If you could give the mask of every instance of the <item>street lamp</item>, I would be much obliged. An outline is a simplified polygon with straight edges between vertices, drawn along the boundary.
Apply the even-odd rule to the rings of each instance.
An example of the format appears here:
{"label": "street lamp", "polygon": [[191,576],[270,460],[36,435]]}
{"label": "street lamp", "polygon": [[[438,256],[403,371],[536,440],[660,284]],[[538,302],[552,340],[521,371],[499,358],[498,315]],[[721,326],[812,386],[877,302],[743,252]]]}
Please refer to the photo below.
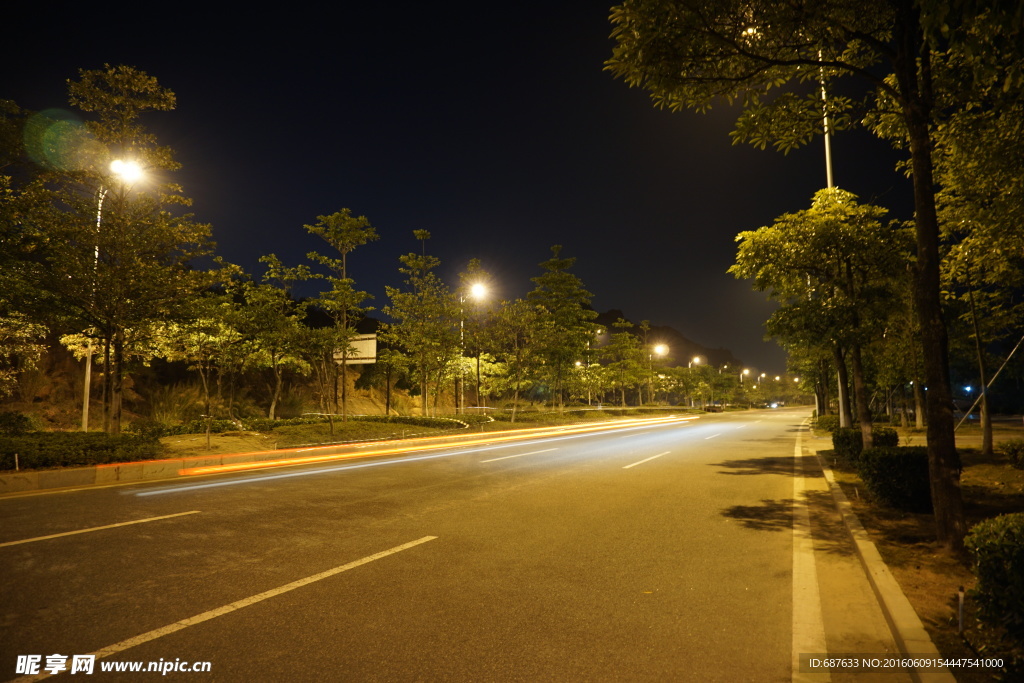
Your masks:
{"label": "street lamp", "polygon": [[[478,282],[473,284],[469,287],[469,297],[478,301],[483,300],[487,294],[487,287],[483,284]],[[464,326],[465,318],[463,305],[465,301],[465,294],[460,294],[460,339],[463,357],[465,352],[464,331]],[[481,353],[479,347],[477,349],[477,385],[476,390],[477,402],[479,405],[481,397],[480,394],[481,382],[480,357]],[[461,371],[460,369],[459,386],[459,403],[464,413],[464,383],[461,377]]]}
{"label": "street lamp", "polygon": [[[114,177],[119,179],[123,185],[128,186],[140,180],[143,176],[143,169],[136,161],[116,159],[111,162],[109,168]],[[91,379],[92,353],[93,342],[90,335],[87,343],[85,372],[83,386],[83,401],[81,431],[87,432],[89,428],[89,408],[91,388]],[[101,185],[97,193],[97,211],[96,218],[97,240],[94,250],[94,270],[98,269],[99,251],[99,235],[102,223],[102,211],[103,203],[109,189]]]}
{"label": "street lamp", "polygon": [[669,351],[669,347],[662,343],[658,343],[652,349],[652,353],[649,354],[649,378],[648,382],[649,386],[649,394],[651,402],[654,403],[653,388],[653,356],[657,355],[661,357],[665,356]]}

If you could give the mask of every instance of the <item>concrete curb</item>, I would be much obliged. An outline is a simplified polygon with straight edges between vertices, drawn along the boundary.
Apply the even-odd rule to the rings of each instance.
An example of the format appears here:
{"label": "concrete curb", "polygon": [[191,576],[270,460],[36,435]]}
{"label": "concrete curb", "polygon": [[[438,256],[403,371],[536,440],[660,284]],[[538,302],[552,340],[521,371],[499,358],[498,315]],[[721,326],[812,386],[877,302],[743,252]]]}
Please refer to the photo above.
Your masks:
{"label": "concrete curb", "polygon": [[113,485],[143,481],[180,478],[182,469],[208,466],[212,466],[300,457],[293,449],[288,449],[185,457],[145,461],[107,464],[84,467],[47,470],[30,470],[0,475],[0,495],[32,492],[40,490],[52,490],[99,485]]}
{"label": "concrete curb", "polygon": [[[902,654],[912,658],[944,658],[935,646],[914,609],[890,571],[853,510],[849,501],[836,481],[833,473],[815,449],[814,453],[821,467],[832,494],[837,509],[854,541],[859,558],[896,642]],[[956,683],[956,679],[947,668],[940,671],[910,670],[911,678],[922,683]]]}

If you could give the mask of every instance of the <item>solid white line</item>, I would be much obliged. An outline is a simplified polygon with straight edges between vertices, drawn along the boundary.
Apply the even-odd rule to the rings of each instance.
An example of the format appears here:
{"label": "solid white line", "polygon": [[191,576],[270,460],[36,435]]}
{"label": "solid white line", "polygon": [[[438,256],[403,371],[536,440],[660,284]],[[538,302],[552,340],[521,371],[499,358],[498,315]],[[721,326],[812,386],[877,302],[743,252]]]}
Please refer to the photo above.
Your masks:
{"label": "solid white line", "polygon": [[[111,645],[91,653],[98,659],[108,657],[128,649],[243,608],[374,561],[438,538],[434,536],[426,536],[421,538],[334,568],[214,609]],[[50,674],[45,673],[37,675],[18,678],[13,681],[34,681],[48,678]]]}
{"label": "solid white line", "polygon": [[718,433],[707,437],[705,437],[705,440],[714,438],[721,435],[721,433]]}
{"label": "solid white line", "polygon": [[800,672],[800,654],[828,652],[824,629],[818,580],[806,493],[806,486],[801,464],[802,452],[802,432],[798,430],[794,452],[793,516],[792,625],[792,681],[831,681],[829,672],[810,674]]}
{"label": "solid white line", "polygon": [[548,452],[558,450],[556,447],[548,449],[506,456],[501,457],[487,460],[479,461],[482,463],[487,463],[511,458],[515,458],[530,455]]}
{"label": "solid white line", "polygon": [[12,546],[32,542],[51,539],[101,530],[125,526],[164,519],[199,513],[201,511],[189,511],[178,513],[148,518],[113,524],[48,535],[44,536],[0,543],[0,547]]}
{"label": "solid white line", "polygon": [[640,461],[624,466],[623,469],[628,469],[663,456],[671,452],[667,451],[650,457]]}

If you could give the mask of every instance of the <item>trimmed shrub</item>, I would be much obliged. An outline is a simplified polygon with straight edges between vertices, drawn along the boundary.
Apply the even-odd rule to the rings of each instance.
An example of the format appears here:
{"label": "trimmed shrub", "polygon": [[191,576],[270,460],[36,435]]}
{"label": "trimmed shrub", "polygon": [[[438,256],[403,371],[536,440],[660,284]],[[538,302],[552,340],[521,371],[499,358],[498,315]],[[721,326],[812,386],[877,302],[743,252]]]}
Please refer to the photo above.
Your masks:
{"label": "trimmed shrub", "polygon": [[[838,428],[833,431],[833,446],[837,456],[849,464],[855,464],[859,462],[863,448],[863,439],[861,431],[858,426],[857,428]],[[881,426],[872,428],[872,434],[873,448],[894,448],[898,446],[899,436],[895,429],[888,427]]]}
{"label": "trimmed shrub", "polygon": [[14,436],[23,435],[31,430],[31,421],[29,417],[14,411],[0,412],[0,434]]}
{"label": "trimmed shrub", "polygon": [[858,461],[862,448],[862,436],[859,428],[841,428],[837,427],[832,433],[833,448],[838,458],[849,464],[853,464]]}
{"label": "trimmed shrub", "polygon": [[21,436],[0,437],[0,470],[14,470],[16,453],[19,469],[38,469],[54,467],[70,467],[159,458],[162,448],[158,441],[134,435],[112,435],[100,432],[37,432]]}
{"label": "trimmed shrub", "polygon": [[977,584],[972,594],[979,604],[979,612],[983,621],[1003,627],[1007,635],[1019,645],[1024,645],[1024,512],[999,516],[986,520],[973,527],[965,539],[965,545],[972,555],[974,572],[977,577]]}
{"label": "trimmed shrub", "polygon": [[1019,469],[1024,469],[1024,439],[1017,438],[1002,442],[996,445],[996,450],[1000,453],[1008,457],[1012,466]]}
{"label": "trimmed shrub", "polygon": [[890,427],[879,426],[872,428],[872,435],[873,447],[880,448],[894,448],[898,446],[899,442],[899,436],[896,430]]}
{"label": "trimmed shrub", "polygon": [[466,428],[468,422],[461,419],[443,418],[436,417],[366,415],[351,418],[355,420],[374,422],[393,423],[408,424],[416,426],[445,429],[461,429]]}
{"label": "trimmed shrub", "polygon": [[814,426],[816,429],[833,432],[839,428],[839,416],[829,414],[816,418]]}
{"label": "trimmed shrub", "polygon": [[861,452],[858,470],[867,490],[876,500],[895,508],[911,512],[926,513],[932,510],[927,451],[926,447],[874,447]]}

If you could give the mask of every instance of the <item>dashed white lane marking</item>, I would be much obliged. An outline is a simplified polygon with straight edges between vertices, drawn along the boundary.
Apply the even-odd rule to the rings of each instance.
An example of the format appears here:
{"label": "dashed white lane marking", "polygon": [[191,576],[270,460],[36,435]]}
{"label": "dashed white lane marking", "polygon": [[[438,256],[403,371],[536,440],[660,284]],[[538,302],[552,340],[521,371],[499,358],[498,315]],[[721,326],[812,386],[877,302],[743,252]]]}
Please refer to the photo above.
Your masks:
{"label": "dashed white lane marking", "polygon": [[0,543],[0,547],[10,546],[68,536],[102,530],[171,518],[199,513],[201,511],[190,511],[148,518],[113,524],[42,536]]}
{"label": "dashed white lane marking", "polygon": [[542,450],[534,451],[506,456],[480,461],[482,463],[486,463],[512,458],[522,457],[524,456],[542,453],[558,450],[557,448],[551,448]]}
{"label": "dashed white lane marking", "polygon": [[716,433],[716,434],[706,437],[705,436],[705,440],[711,439],[721,435],[721,433]]}
{"label": "dashed white lane marking", "polygon": [[[257,603],[374,561],[438,538],[434,536],[426,536],[421,538],[302,579],[191,617],[108,646],[91,653],[98,659],[108,657],[128,649]],[[25,676],[13,680],[19,683],[39,680],[50,677],[49,672],[33,676]]]}
{"label": "dashed white lane marking", "polygon": [[671,452],[667,451],[662,453],[652,456],[640,461],[624,466],[623,469],[628,469],[655,459],[661,457]]}

